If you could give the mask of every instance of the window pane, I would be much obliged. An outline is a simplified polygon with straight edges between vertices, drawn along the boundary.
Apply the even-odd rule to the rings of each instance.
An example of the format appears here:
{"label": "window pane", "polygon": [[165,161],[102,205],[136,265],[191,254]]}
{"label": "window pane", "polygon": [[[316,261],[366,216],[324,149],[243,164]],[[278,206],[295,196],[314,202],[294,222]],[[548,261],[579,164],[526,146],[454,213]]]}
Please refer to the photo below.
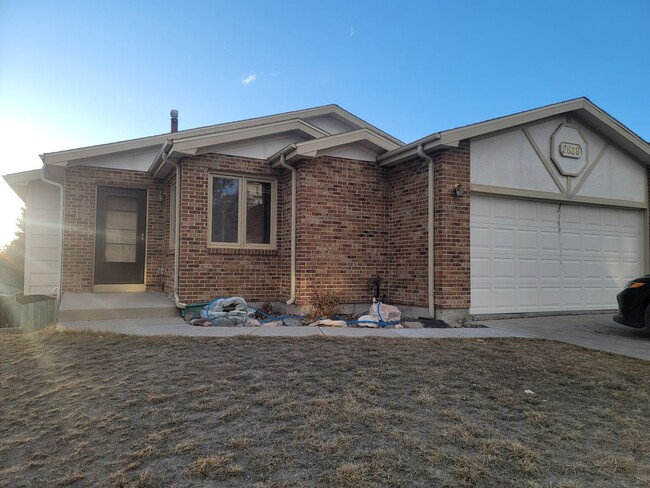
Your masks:
{"label": "window pane", "polygon": [[136,242],[137,220],[137,200],[131,197],[109,196],[106,203],[106,220],[105,253],[104,257],[106,262],[125,262],[132,263],[136,261]]}
{"label": "window pane", "polygon": [[212,242],[238,243],[238,222],[239,200],[239,180],[235,179],[219,177],[213,177],[213,184],[212,207]]}
{"label": "window pane", "polygon": [[257,182],[247,181],[247,188],[246,243],[263,244],[270,244],[271,228],[271,183],[263,182]]}

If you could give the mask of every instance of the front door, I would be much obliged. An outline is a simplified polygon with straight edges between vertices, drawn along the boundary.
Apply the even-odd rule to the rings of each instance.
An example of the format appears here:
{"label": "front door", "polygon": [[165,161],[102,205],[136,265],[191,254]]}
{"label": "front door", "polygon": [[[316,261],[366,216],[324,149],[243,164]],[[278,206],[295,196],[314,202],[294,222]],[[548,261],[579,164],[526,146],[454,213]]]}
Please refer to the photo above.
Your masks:
{"label": "front door", "polygon": [[146,232],[146,205],[147,191],[139,189],[104,187],[97,187],[97,207],[94,284],[144,284],[144,269]]}

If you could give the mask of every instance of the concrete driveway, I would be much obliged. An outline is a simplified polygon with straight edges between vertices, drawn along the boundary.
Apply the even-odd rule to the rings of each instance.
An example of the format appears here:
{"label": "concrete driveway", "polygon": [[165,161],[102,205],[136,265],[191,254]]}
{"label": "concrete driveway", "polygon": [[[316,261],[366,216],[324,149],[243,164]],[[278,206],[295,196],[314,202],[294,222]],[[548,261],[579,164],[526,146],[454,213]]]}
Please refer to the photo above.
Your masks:
{"label": "concrete driveway", "polygon": [[555,340],[585,347],[647,360],[650,360],[650,333],[645,329],[635,329],[615,323],[612,319],[612,313],[601,314],[552,316],[510,319],[488,320],[477,320],[477,322],[492,328],[504,329],[515,332],[526,332],[543,338]]}

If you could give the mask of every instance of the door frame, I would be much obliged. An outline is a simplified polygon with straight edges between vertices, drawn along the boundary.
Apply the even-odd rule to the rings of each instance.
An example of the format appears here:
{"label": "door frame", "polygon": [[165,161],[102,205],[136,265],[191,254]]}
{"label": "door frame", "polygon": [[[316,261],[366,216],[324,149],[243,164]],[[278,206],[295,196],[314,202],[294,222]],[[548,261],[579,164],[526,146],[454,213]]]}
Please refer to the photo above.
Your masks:
{"label": "door frame", "polygon": [[[100,182],[95,185],[95,203],[94,214],[95,220],[94,224],[95,228],[93,235],[92,293],[115,292],[142,292],[146,291],[147,281],[147,272],[149,229],[149,189],[144,187],[119,185],[113,184],[104,184]],[[97,222],[97,207],[99,202],[98,195],[100,187],[133,190],[140,190],[145,192],[145,237],[143,263],[144,268],[143,273],[143,282],[135,284],[95,284],[95,271],[97,243],[97,234],[96,230]]]}

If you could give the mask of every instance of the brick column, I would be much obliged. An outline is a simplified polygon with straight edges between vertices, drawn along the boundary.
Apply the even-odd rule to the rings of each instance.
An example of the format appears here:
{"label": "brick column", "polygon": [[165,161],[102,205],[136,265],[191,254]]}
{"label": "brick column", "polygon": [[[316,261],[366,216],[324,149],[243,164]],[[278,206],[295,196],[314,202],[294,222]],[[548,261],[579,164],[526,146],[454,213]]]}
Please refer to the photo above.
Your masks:
{"label": "brick column", "polygon": [[[470,308],[471,292],[470,243],[470,149],[469,140],[463,140],[457,148],[439,151],[433,156],[435,169],[435,205],[434,218],[435,222],[434,249],[435,254],[434,263],[435,295],[434,301],[437,315],[452,317],[457,310],[460,315],[466,314]],[[463,196],[455,197],[454,184],[461,184],[464,190]]]}

